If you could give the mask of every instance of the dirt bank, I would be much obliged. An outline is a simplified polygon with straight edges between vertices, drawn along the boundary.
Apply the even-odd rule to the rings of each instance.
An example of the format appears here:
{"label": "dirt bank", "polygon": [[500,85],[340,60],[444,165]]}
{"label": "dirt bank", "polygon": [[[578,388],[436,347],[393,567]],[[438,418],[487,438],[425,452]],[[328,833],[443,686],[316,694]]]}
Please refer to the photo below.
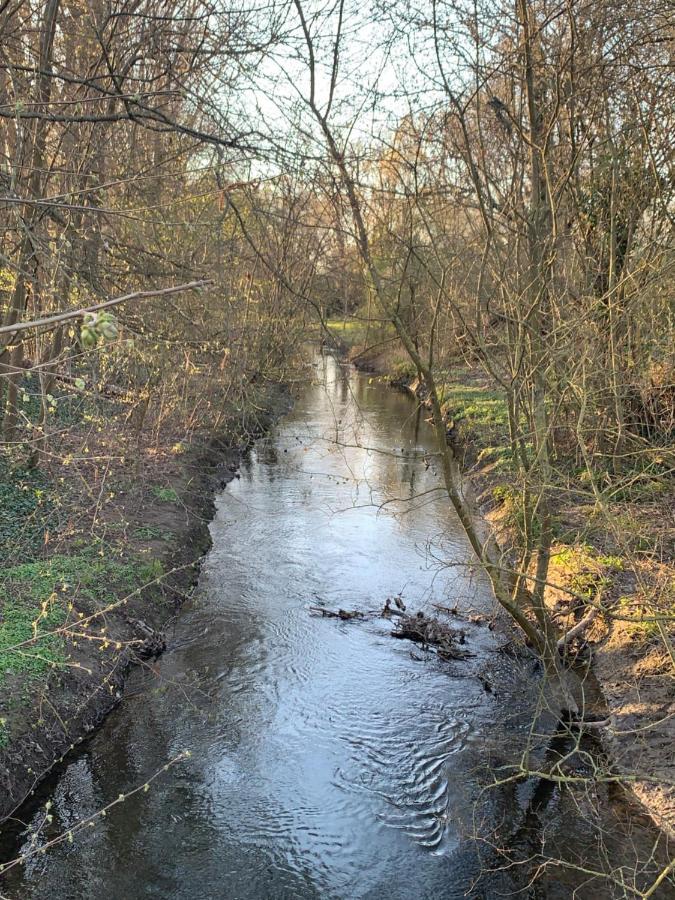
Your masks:
{"label": "dirt bank", "polygon": [[[673,612],[675,504],[672,493],[655,482],[654,491],[643,497],[612,501],[610,510],[602,513],[589,500],[580,500],[573,476],[567,485],[557,491],[554,506],[556,538],[545,599],[563,630],[579,622],[595,605],[601,609],[577,650],[592,660],[591,671],[601,692],[608,724],[599,731],[611,762],[611,772],[625,776],[624,785],[661,829],[675,835],[675,680]],[[449,437],[479,498],[481,512],[495,531],[501,546],[508,550],[518,538],[517,507],[514,483],[504,451],[507,439],[504,401],[480,372],[460,364],[449,373],[442,390]],[[399,351],[388,345],[366,350],[348,334],[338,331],[337,342],[357,367],[387,379],[396,386],[420,396],[419,385]]]}
{"label": "dirt bank", "polygon": [[[21,525],[21,542],[7,540],[0,600],[0,822],[10,816],[62,756],[84,739],[121,699],[129,665],[152,665],[152,660],[163,648],[163,631],[196,582],[201,559],[210,545],[208,525],[214,513],[214,493],[236,477],[240,460],[247,449],[291,404],[289,392],[276,386],[259,388],[244,409],[231,408],[216,435],[198,434],[172,442],[166,431],[160,439],[141,445],[124,430],[115,431],[113,425],[73,435],[73,457],[63,451],[43,473],[13,473],[11,488],[24,503],[15,507],[27,513]],[[35,549],[25,562],[26,534],[35,532]]]}

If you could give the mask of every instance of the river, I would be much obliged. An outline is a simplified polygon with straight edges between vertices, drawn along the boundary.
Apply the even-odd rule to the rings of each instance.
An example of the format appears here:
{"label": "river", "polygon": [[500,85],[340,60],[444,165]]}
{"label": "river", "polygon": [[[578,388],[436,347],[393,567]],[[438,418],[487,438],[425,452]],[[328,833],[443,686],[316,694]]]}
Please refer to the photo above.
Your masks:
{"label": "river", "polygon": [[[443,662],[406,641],[391,639],[392,622],[379,616],[347,623],[312,614],[310,606],[380,611],[386,598],[399,595],[410,610],[432,612],[434,603],[492,615],[492,598],[484,577],[472,567],[469,547],[439,486],[430,427],[412,400],[326,356],[322,357],[295,407],[246,457],[239,477],[218,497],[210,550],[196,594],[169,637],[169,650],[154,666],[134,672],[124,701],[48,787],[54,819],[46,835],[62,833],[118,796],[142,784],[185,748],[192,753],[71,842],[62,842],[0,882],[0,893],[15,900],[132,900],[136,898],[252,900],[441,900],[498,897],[516,887],[518,872],[485,873],[496,862],[488,841],[499,824],[515,835],[527,819],[533,788],[487,790],[486,764],[500,765],[523,743],[536,690],[530,662],[517,664],[499,649],[507,640],[502,628],[465,622],[467,660]],[[554,806],[546,813],[551,834],[564,836],[571,823]],[[571,896],[548,885],[520,896]],[[33,824],[44,814],[34,809]]]}

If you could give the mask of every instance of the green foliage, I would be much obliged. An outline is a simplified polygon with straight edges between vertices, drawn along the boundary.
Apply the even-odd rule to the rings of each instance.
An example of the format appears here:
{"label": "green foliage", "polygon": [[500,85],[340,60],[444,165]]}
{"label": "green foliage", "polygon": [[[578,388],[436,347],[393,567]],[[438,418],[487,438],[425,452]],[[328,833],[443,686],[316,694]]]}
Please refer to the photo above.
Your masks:
{"label": "green foliage", "polygon": [[639,452],[632,457],[626,454],[617,470],[616,461],[611,457],[600,457],[594,461],[592,474],[587,468],[577,469],[576,474],[579,484],[591,486],[592,481],[598,490],[610,501],[627,502],[649,502],[667,495],[673,491],[673,456],[663,451],[649,455]]}
{"label": "green foliage", "polygon": [[444,383],[439,390],[439,395],[444,415],[456,422],[461,422],[467,429],[488,428],[492,435],[505,432],[508,426],[508,412],[505,399],[502,394],[482,386],[471,386],[455,383]]}
{"label": "green foliage", "polygon": [[393,381],[400,382],[412,381],[417,376],[417,372],[414,365],[410,360],[402,359],[398,359],[390,366],[390,376]]}
{"label": "green foliage", "polygon": [[489,446],[481,449],[476,460],[478,465],[491,464],[493,471],[508,473],[514,470],[513,457],[510,446]]}
{"label": "green foliage", "polygon": [[496,502],[501,503],[511,502],[515,493],[515,489],[511,485],[500,484],[493,487],[492,492],[493,497]]}
{"label": "green foliage", "polygon": [[94,348],[100,340],[104,342],[111,342],[116,340],[119,335],[119,331],[116,319],[113,314],[104,311],[97,313],[86,313],[83,318],[83,321],[80,332],[80,337],[83,347],[90,349]]}
{"label": "green foliage", "polygon": [[624,569],[624,560],[618,556],[598,554],[589,544],[577,544],[558,550],[552,557],[552,562],[554,566],[563,568],[567,573],[570,589],[584,598],[590,600],[597,596],[598,592],[608,589],[612,583],[612,575]]}
{"label": "green foliage", "polygon": [[3,583],[0,589],[0,607],[2,611],[0,622],[0,687],[8,675],[22,673],[34,677],[64,662],[64,643],[62,637],[49,633],[64,623],[67,613],[65,596],[62,592],[66,585],[64,575],[72,574],[71,559],[57,557],[54,561],[27,563],[5,570]]}
{"label": "green foliage", "polygon": [[6,292],[8,293],[14,290],[16,278],[15,273],[11,270],[7,268],[0,268],[0,292]]}
{"label": "green foliage", "polygon": [[5,749],[9,745],[10,741],[10,734],[8,726],[5,718],[0,717],[0,750]]}
{"label": "green foliage", "polygon": [[160,560],[156,559],[148,560],[137,564],[134,571],[134,577],[139,584],[143,584],[155,581],[163,576],[164,572],[164,568]]}
{"label": "green foliage", "polygon": [[179,496],[175,489],[171,487],[166,487],[159,485],[154,485],[151,489],[155,497],[161,502],[174,503],[179,501]]}
{"label": "green foliage", "polygon": [[602,576],[595,572],[582,571],[574,575],[570,578],[570,589],[585,599],[590,600],[594,598],[600,589],[609,587],[612,581],[605,576]]}
{"label": "green foliage", "polygon": [[[158,560],[117,560],[94,547],[73,555],[56,555],[48,559],[22,564],[4,570],[0,594],[0,687],[8,674],[25,674],[32,678],[42,675],[50,669],[65,663],[65,646],[62,636],[49,633],[66,622],[70,603],[88,601],[96,608],[101,608],[118,597],[162,576],[164,569]],[[28,641],[29,645],[14,649]]]}
{"label": "green foliage", "polygon": [[[82,421],[87,406],[92,404],[81,395],[69,393],[47,395],[47,413],[50,418],[61,424],[67,425],[76,424]],[[34,374],[27,374],[22,378],[19,391],[19,409],[22,422],[28,427],[38,422],[41,415],[41,404],[39,380]]]}
{"label": "green foliage", "polygon": [[43,545],[45,533],[55,519],[55,511],[50,482],[43,473],[35,469],[12,468],[6,460],[0,460],[0,545],[10,550],[20,547],[24,555],[32,555]]}
{"label": "green foliage", "polygon": [[375,344],[394,334],[393,327],[389,323],[375,322],[367,323],[365,315],[363,318],[332,319],[325,323],[329,331],[343,344],[351,348],[367,344]]}
{"label": "green foliage", "polygon": [[615,555],[596,555],[595,560],[598,564],[606,567],[613,571],[622,571],[624,568],[625,562],[623,558]]}

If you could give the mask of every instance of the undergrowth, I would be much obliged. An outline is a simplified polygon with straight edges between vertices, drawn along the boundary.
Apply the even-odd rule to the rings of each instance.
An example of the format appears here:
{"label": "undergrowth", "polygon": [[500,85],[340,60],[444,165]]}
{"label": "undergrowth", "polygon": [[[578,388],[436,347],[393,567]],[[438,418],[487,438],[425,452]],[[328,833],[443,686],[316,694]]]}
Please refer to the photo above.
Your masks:
{"label": "undergrowth", "polygon": [[7,459],[0,457],[0,544],[3,548],[5,557],[10,556],[20,546],[22,558],[35,556],[44,543],[46,532],[54,525],[57,505],[51,484],[46,475],[37,469],[18,467],[13,467]]}
{"label": "undergrowth", "polygon": [[74,606],[95,610],[103,608],[122,594],[128,593],[162,575],[162,568],[157,560],[117,560],[94,548],[72,555],[56,555],[50,558],[17,565],[4,570],[0,587],[0,688],[9,675],[25,674],[31,677],[41,676],[50,669],[63,666],[66,660],[64,637],[56,632],[74,614]]}

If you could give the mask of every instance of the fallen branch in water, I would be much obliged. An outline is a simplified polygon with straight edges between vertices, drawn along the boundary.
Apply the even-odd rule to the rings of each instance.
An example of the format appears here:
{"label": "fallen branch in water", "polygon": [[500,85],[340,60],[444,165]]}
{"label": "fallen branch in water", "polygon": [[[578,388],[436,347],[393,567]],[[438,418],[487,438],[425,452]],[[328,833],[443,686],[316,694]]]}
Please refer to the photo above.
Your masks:
{"label": "fallen branch in water", "polygon": [[387,598],[381,613],[368,613],[357,610],[332,609],[316,606],[309,606],[310,613],[344,621],[373,619],[378,615],[385,618],[397,617],[397,621],[391,633],[392,637],[414,641],[426,648],[433,647],[439,657],[445,660],[463,660],[476,656],[462,647],[466,639],[466,633],[461,629],[453,628],[435,618],[426,616],[421,611],[411,616],[401,610],[406,608],[399,596],[393,599],[398,608],[391,608],[391,598]]}
{"label": "fallen branch in water", "polygon": [[489,628],[492,629],[491,618],[483,614],[471,613],[460,611],[458,606],[448,607],[434,602],[433,607],[441,612],[445,613],[454,617],[462,619],[476,625],[483,625],[487,623]]}
{"label": "fallen branch in water", "polygon": [[436,647],[438,655],[444,659],[467,659],[475,655],[460,646],[465,643],[465,633],[459,629],[454,629],[434,618],[427,617],[419,611],[415,616],[401,616],[396,627],[392,632],[393,637],[412,640],[423,645]]}
{"label": "fallen branch in water", "polygon": [[344,621],[356,619],[363,619],[367,616],[363,613],[357,610],[351,611],[340,609],[336,611],[315,606],[310,606],[310,611],[314,613],[320,613],[322,616],[330,618],[337,618]]}
{"label": "fallen branch in water", "polygon": [[587,614],[573,627],[562,637],[558,640],[557,647],[558,651],[564,652],[572,641],[582,635],[594,621],[600,611],[599,606],[593,606]]}

